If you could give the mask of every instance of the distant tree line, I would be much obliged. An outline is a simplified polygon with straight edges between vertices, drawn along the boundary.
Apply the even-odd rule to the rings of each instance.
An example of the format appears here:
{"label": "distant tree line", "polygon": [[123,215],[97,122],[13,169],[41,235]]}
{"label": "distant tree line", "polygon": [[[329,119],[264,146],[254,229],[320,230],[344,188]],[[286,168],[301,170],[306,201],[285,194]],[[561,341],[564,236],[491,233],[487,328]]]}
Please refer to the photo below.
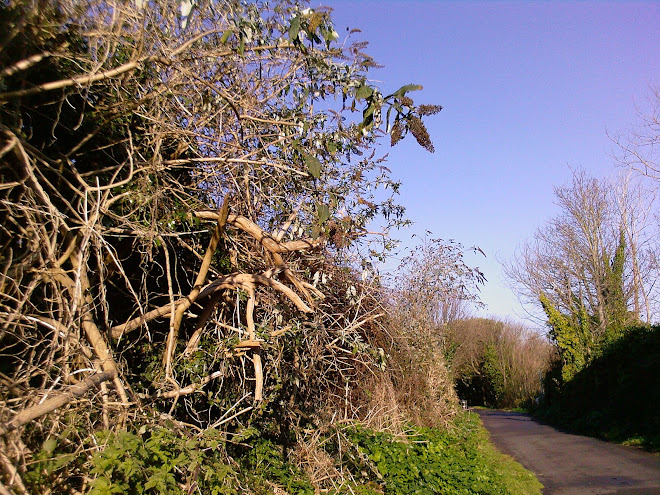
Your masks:
{"label": "distant tree line", "polygon": [[542,379],[552,359],[553,349],[550,343],[542,334],[519,323],[503,320],[479,318],[469,318],[451,322],[446,328],[445,352],[458,395],[472,405],[507,408],[528,407],[542,392]]}

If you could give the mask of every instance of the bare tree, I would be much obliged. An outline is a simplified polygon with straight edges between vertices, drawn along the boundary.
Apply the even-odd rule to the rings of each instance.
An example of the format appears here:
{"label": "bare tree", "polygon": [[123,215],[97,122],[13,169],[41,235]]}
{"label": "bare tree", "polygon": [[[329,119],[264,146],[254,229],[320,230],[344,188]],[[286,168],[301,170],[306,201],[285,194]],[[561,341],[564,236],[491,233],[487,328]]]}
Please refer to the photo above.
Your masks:
{"label": "bare tree", "polygon": [[524,244],[511,262],[505,265],[506,274],[524,298],[544,311],[547,317],[551,335],[571,370],[566,372],[566,377],[570,377],[590,360],[595,350],[605,342],[618,338],[626,328],[644,318],[649,322],[655,310],[651,302],[655,278],[649,247],[648,219],[653,197],[647,195],[645,190],[633,184],[625,177],[616,182],[591,178],[583,172],[574,172],[571,186],[554,189],[560,214],[538,229],[532,240]]}
{"label": "bare tree", "polygon": [[622,134],[609,136],[616,145],[615,158],[620,164],[632,169],[641,174],[655,180],[660,180],[660,85],[652,86],[648,100],[648,109],[638,109],[638,124]]}
{"label": "bare tree", "polygon": [[[424,319],[428,321],[427,327],[438,327],[451,321],[465,316],[466,303],[480,304],[478,294],[480,286],[485,282],[485,278],[479,269],[467,266],[464,260],[466,249],[459,242],[425,238],[411,253],[402,260],[395,274],[395,282],[393,286],[397,288],[397,305],[404,306],[411,316],[415,315],[415,320]],[[472,251],[482,253],[479,248],[473,247]]]}
{"label": "bare tree", "polygon": [[629,174],[625,174],[620,177],[611,190],[612,199],[615,204],[625,232],[626,245],[630,255],[627,261],[629,274],[629,281],[626,289],[632,300],[632,310],[637,321],[644,321],[648,324],[657,319],[657,288],[655,283],[659,267],[655,260],[654,252],[657,248],[657,232],[653,220],[653,215],[656,199],[656,192],[648,187],[641,181]]}
{"label": "bare tree", "polygon": [[612,211],[608,199],[608,187],[604,182],[588,177],[584,172],[576,172],[570,187],[556,187],[555,194],[561,213],[536,231],[533,239],[522,246],[513,260],[505,266],[505,273],[517,286],[527,301],[537,303],[542,293],[562,312],[572,313],[576,306],[583,305],[600,319],[598,323],[600,332],[607,323],[605,312],[605,301],[608,265],[613,256],[618,240],[617,225],[613,223]]}
{"label": "bare tree", "polygon": [[[639,244],[645,253],[641,256],[648,268],[657,271],[660,267],[657,261],[657,219],[653,228],[649,229],[650,217],[653,213],[658,181],[660,177],[660,85],[651,86],[646,106],[637,110],[637,123],[619,134],[610,136],[616,147],[613,154],[615,160],[624,170],[624,174],[634,173],[643,179],[647,179],[642,186],[638,181],[628,178],[625,183],[633,182],[629,204],[622,205],[628,214],[633,216],[630,222],[644,225],[639,233],[628,235],[631,249],[636,249]],[[640,275],[643,268],[632,266],[637,278],[635,297],[636,308],[643,305],[646,311],[647,321],[651,321],[653,308],[657,303],[657,296],[653,294],[656,284],[651,284]]]}

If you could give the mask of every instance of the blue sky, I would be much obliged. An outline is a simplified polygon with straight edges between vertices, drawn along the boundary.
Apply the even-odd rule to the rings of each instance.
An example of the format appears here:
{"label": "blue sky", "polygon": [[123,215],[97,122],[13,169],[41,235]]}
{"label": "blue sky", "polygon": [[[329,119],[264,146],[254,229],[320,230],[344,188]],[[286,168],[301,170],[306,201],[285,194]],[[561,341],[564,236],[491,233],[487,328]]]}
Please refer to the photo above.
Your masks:
{"label": "blue sky", "polygon": [[401,200],[415,226],[396,235],[410,246],[412,234],[431,230],[435,236],[481,247],[488,257],[469,257],[469,262],[480,267],[488,279],[481,295],[488,308],[480,314],[523,319],[526,313],[503,279],[499,259],[510,259],[518,245],[530,237],[536,228],[556,214],[552,188],[569,182],[572,167],[581,167],[598,177],[616,173],[611,153],[613,146],[606,132],[618,133],[636,122],[636,108],[645,106],[651,84],[660,84],[660,2],[477,2],[312,0],[312,6],[332,6],[336,29],[343,39],[347,27],[361,29],[358,39],[370,42],[366,51],[385,67],[372,72],[371,78],[388,92],[408,83],[422,84],[425,90],[411,94],[417,103],[441,104],[444,110],[427,122],[437,151],[433,155],[423,150],[411,139],[394,148],[382,147],[389,155],[388,166],[403,183]]}

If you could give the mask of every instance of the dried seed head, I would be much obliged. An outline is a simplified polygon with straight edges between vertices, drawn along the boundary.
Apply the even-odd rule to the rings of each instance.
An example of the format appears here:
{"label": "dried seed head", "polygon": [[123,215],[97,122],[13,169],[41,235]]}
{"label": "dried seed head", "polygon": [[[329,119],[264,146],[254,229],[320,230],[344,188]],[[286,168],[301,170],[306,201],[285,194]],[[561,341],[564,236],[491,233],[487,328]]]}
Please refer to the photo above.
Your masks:
{"label": "dried seed head", "polygon": [[395,145],[402,139],[403,135],[403,126],[402,126],[400,121],[396,121],[393,126],[391,130],[391,146]]}
{"label": "dried seed head", "polygon": [[419,114],[423,116],[432,115],[436,114],[441,111],[443,107],[439,105],[420,105],[418,108]]}
{"label": "dried seed head", "polygon": [[410,131],[417,140],[418,144],[429,151],[433,153],[435,151],[428,132],[423,122],[417,117],[413,116],[409,118],[408,127]]}

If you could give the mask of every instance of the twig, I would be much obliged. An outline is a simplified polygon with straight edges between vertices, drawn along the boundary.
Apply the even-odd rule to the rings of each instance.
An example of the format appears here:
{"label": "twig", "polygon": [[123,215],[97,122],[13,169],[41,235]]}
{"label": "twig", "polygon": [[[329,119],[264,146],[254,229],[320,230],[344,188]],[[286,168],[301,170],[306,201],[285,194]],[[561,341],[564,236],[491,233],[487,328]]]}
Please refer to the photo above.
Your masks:
{"label": "twig", "polygon": [[218,427],[226,423],[242,414],[249,411],[253,409],[253,406],[249,406],[229,417],[225,419],[217,421],[217,422],[212,424],[209,428],[209,429],[213,429]]}
{"label": "twig", "polygon": [[[8,477],[10,487],[15,487],[15,490],[20,494],[29,494],[16,468],[6,454],[5,445],[3,440],[0,440],[0,460],[2,461],[2,465]],[[0,487],[2,495],[7,494],[11,495],[11,493],[0,481]]]}
{"label": "twig", "polygon": [[169,398],[173,398],[184,395],[188,395],[195,392],[200,390],[203,386],[207,384],[211,381],[221,376],[224,373],[221,371],[217,371],[207,376],[198,383],[192,384],[186,387],[177,389],[172,391],[165,392],[159,391],[155,394],[147,397],[151,399],[156,399],[161,398],[165,399]]}

